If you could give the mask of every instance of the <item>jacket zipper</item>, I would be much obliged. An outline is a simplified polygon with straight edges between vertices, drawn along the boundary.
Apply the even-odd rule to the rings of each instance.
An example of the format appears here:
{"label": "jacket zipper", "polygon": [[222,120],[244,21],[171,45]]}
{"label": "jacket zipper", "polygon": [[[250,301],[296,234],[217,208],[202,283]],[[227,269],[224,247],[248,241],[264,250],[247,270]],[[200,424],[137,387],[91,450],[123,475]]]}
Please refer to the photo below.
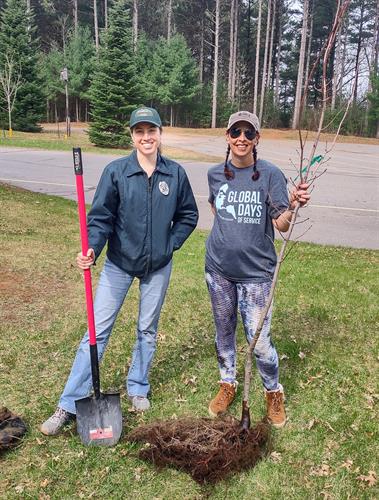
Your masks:
{"label": "jacket zipper", "polygon": [[146,274],[148,274],[151,266],[152,250],[152,191],[153,177],[154,173],[153,173],[150,178],[145,174],[147,179],[148,187],[148,223],[147,232],[149,240],[149,244],[146,269]]}

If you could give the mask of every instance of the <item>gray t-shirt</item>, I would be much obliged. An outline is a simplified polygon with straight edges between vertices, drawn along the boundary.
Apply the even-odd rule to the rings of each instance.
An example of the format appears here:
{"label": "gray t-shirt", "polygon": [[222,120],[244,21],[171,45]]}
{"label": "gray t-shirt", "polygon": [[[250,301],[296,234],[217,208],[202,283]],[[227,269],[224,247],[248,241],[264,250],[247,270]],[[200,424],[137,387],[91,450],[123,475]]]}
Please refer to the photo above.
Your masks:
{"label": "gray t-shirt", "polygon": [[215,271],[231,281],[242,282],[263,282],[271,280],[277,260],[274,244],[274,231],[272,220],[277,218],[289,206],[286,178],[279,168],[264,160],[258,160],[257,165],[260,176],[257,181],[252,181],[253,166],[242,168],[235,168],[230,161],[227,166],[234,172],[234,179],[227,180],[224,174],[224,164],[219,164],[209,169],[208,173],[209,195],[209,202],[213,204],[216,212],[213,227],[206,243],[206,268]]}

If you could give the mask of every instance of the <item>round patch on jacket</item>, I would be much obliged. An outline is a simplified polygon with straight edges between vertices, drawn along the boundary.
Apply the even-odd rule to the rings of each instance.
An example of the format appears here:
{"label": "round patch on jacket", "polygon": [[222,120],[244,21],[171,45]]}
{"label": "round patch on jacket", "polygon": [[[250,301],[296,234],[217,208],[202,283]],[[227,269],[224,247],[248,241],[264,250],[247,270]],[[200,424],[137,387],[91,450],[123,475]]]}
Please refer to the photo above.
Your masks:
{"label": "round patch on jacket", "polygon": [[166,196],[169,194],[169,188],[168,184],[164,181],[160,181],[162,182],[159,182],[159,189],[162,194]]}

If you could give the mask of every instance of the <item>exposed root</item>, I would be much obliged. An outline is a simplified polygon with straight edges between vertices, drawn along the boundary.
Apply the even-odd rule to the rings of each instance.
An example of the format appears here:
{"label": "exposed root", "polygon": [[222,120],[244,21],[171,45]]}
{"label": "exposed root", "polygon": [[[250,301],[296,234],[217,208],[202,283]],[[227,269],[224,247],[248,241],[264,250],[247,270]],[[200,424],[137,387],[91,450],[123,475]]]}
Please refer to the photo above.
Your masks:
{"label": "exposed root", "polygon": [[189,473],[194,480],[201,484],[218,482],[233,473],[253,467],[266,451],[270,433],[270,426],[264,422],[260,422],[248,430],[243,430],[238,420],[228,417],[214,420],[206,418],[193,418],[189,417],[176,420],[160,421],[138,427],[128,435],[128,440],[133,442],[147,443],[139,452],[139,457],[152,463],[159,467],[171,466]]}

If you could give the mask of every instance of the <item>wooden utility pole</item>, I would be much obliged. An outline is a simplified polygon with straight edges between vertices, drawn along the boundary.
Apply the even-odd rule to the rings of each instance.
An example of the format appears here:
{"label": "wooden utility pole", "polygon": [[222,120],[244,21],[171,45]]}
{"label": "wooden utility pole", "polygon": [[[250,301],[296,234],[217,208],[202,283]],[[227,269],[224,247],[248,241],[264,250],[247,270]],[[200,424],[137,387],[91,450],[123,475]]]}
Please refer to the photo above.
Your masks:
{"label": "wooden utility pole", "polygon": [[259,66],[260,44],[261,23],[262,11],[262,0],[259,0],[258,5],[259,6],[257,34],[256,47],[256,58],[255,65],[254,84],[254,88],[253,111],[255,115],[257,112],[258,86],[259,76]]}
{"label": "wooden utility pole", "polygon": [[212,107],[211,128],[216,128],[217,103],[217,98],[218,76],[218,68],[219,46],[219,24],[220,4],[220,0],[216,0],[215,25],[215,34],[214,57],[214,67],[213,84]]}
{"label": "wooden utility pole", "polygon": [[300,107],[302,92],[304,71],[305,53],[307,34],[308,16],[309,0],[304,0],[303,11],[303,19],[301,41],[299,60],[298,73],[297,78],[296,93],[294,105],[294,111],[292,125],[292,129],[297,129],[299,120],[300,112]]}

